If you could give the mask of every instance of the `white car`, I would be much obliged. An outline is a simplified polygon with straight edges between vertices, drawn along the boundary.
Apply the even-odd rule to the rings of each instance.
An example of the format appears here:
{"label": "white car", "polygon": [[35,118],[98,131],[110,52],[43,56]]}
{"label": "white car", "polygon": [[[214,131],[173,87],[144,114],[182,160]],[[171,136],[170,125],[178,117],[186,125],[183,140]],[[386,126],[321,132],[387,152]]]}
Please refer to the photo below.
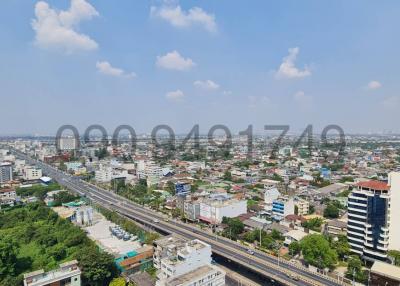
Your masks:
{"label": "white car", "polygon": [[254,251],[250,249],[248,249],[247,252],[248,253],[252,255],[254,255]]}

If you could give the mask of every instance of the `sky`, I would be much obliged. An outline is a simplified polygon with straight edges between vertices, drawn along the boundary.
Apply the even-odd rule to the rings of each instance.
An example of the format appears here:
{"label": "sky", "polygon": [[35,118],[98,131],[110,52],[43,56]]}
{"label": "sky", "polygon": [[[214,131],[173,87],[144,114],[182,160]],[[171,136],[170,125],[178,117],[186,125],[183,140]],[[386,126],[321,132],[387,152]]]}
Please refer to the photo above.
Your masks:
{"label": "sky", "polygon": [[60,0],[54,1],[2,0],[0,4],[0,110],[3,120],[0,129],[0,134],[24,134],[55,135],[60,125],[69,124],[76,126],[81,134],[90,124],[101,124],[111,133],[120,124],[129,124],[139,133],[149,133],[157,124],[169,124],[176,133],[188,133],[195,124],[200,124],[200,133],[206,133],[215,124],[226,124],[234,134],[252,124],[255,132],[261,132],[266,124],[289,124],[291,132],[301,132],[310,123],[317,132],[329,124],[339,124],[346,133],[399,132],[400,106],[399,53],[400,1],[348,1],[292,0],[270,1],[261,0],[153,1]]}

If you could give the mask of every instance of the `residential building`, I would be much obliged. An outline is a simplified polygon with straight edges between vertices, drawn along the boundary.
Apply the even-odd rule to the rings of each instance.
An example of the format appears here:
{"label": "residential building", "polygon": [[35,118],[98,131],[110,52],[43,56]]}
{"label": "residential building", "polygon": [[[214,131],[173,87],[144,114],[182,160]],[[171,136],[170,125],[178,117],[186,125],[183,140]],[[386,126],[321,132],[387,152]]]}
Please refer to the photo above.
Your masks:
{"label": "residential building", "polygon": [[97,182],[106,183],[111,181],[112,179],[113,171],[112,173],[112,168],[109,166],[105,166],[101,164],[99,170],[96,170],[95,173],[95,179]]}
{"label": "residential building", "polygon": [[272,212],[272,207],[273,201],[277,199],[280,195],[280,193],[277,188],[275,184],[265,184],[264,187],[264,196],[265,210],[268,212]]}
{"label": "residential building", "polygon": [[60,150],[66,151],[75,150],[76,148],[76,143],[77,143],[75,138],[73,137],[61,137],[59,141],[59,146]]}
{"label": "residential building", "polygon": [[272,204],[272,218],[279,221],[285,218],[286,216],[294,214],[294,208],[295,210],[294,204],[294,200],[292,197],[284,196],[280,196],[280,197],[274,200]]}
{"label": "residential building", "polygon": [[219,194],[211,194],[208,198],[203,200],[200,204],[200,219],[209,223],[216,223],[218,224],[222,222],[223,217],[233,218],[243,214],[247,213],[247,201],[234,198],[232,196],[225,193]]}
{"label": "residential building", "polygon": [[338,237],[336,236],[342,235],[346,236],[347,234],[347,222],[345,221],[335,219],[333,220],[329,220],[325,225],[325,232],[331,236]]}
{"label": "residential building", "polygon": [[389,183],[378,181],[367,181],[359,182],[349,195],[348,200],[348,220],[347,229],[348,239],[352,252],[361,255],[364,259],[371,260],[380,260],[385,261],[387,258],[387,253],[389,249],[400,250],[400,243],[399,239],[400,231],[400,226],[396,220],[400,214],[400,173],[394,172],[389,174]]}
{"label": "residential building", "polygon": [[299,229],[294,229],[296,230],[291,230],[288,232],[284,234],[285,239],[284,243],[287,247],[288,246],[293,242],[298,242],[306,236],[309,234]]}
{"label": "residential building", "polygon": [[295,200],[295,205],[297,208],[297,215],[302,216],[308,215],[309,211],[309,207],[310,205],[308,201],[303,199],[298,198],[298,199]]}
{"label": "residential building", "polygon": [[200,214],[200,202],[198,201],[184,201],[184,212],[185,218],[191,221],[195,221],[199,220]]}
{"label": "residential building", "polygon": [[153,257],[155,267],[160,270],[156,276],[160,279],[175,277],[184,274],[204,265],[211,265],[211,246],[199,240],[185,241],[172,236],[168,236],[167,240],[164,238],[155,242],[155,251]]}
{"label": "residential building", "polygon": [[0,183],[5,183],[10,181],[13,180],[13,171],[12,164],[9,162],[2,162],[4,163],[0,163]]}
{"label": "residential building", "polygon": [[192,285],[201,286],[225,286],[225,278],[226,274],[223,270],[215,266],[211,265],[204,265],[189,272],[178,276],[165,279],[157,281],[156,286],[194,286]]}
{"label": "residential building", "polygon": [[158,269],[156,286],[187,286],[191,285],[202,286],[214,286],[225,285],[225,272],[211,264],[211,246],[197,239],[189,241],[171,235],[155,241],[153,259],[154,267]]}
{"label": "residential building", "polygon": [[42,176],[42,170],[39,168],[32,166],[27,166],[23,168],[23,179],[28,181],[39,180]]}
{"label": "residential building", "polygon": [[8,199],[11,198],[15,198],[16,196],[16,191],[13,189],[0,189],[0,198]]}
{"label": "residential building", "polygon": [[24,286],[67,286],[81,286],[81,271],[78,266],[78,260],[74,260],[60,264],[60,268],[49,272],[44,272],[44,270],[40,270],[24,274]]}
{"label": "residential building", "polygon": [[379,261],[375,261],[372,267],[371,266],[369,286],[370,285],[379,286],[396,286],[400,285],[400,267]]}

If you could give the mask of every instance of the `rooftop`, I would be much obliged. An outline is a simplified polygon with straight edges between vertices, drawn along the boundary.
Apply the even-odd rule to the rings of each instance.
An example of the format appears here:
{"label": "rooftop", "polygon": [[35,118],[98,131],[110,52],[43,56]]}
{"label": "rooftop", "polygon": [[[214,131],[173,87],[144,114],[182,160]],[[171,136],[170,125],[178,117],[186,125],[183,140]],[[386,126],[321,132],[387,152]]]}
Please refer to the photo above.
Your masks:
{"label": "rooftop", "polygon": [[220,270],[215,267],[210,266],[206,265],[198,268],[185,274],[176,277],[171,279],[168,283],[168,285],[172,286],[176,286],[184,284],[188,282],[192,281],[197,278],[200,278],[214,270]]}
{"label": "rooftop", "polygon": [[369,180],[371,181],[366,181],[357,183],[357,185],[358,187],[371,189],[378,190],[390,190],[390,186],[385,182],[374,180]]}
{"label": "rooftop", "polygon": [[378,261],[376,261],[373,265],[371,269],[371,272],[376,274],[390,278],[395,280],[400,281],[400,267],[395,266],[390,264]]}

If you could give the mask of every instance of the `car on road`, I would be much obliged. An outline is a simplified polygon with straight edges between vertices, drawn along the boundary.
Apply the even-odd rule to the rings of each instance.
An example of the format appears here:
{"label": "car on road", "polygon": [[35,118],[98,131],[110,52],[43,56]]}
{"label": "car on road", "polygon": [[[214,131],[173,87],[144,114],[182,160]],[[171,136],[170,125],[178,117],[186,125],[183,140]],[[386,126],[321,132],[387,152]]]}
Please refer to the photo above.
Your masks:
{"label": "car on road", "polygon": [[159,223],[159,220],[157,219],[153,219],[154,224],[155,223]]}
{"label": "car on road", "polygon": [[296,275],[292,274],[287,274],[288,278],[290,278],[296,281],[300,280],[298,279],[300,278]]}
{"label": "car on road", "polygon": [[251,249],[247,249],[247,253],[252,254],[250,255],[254,255],[254,251]]}

